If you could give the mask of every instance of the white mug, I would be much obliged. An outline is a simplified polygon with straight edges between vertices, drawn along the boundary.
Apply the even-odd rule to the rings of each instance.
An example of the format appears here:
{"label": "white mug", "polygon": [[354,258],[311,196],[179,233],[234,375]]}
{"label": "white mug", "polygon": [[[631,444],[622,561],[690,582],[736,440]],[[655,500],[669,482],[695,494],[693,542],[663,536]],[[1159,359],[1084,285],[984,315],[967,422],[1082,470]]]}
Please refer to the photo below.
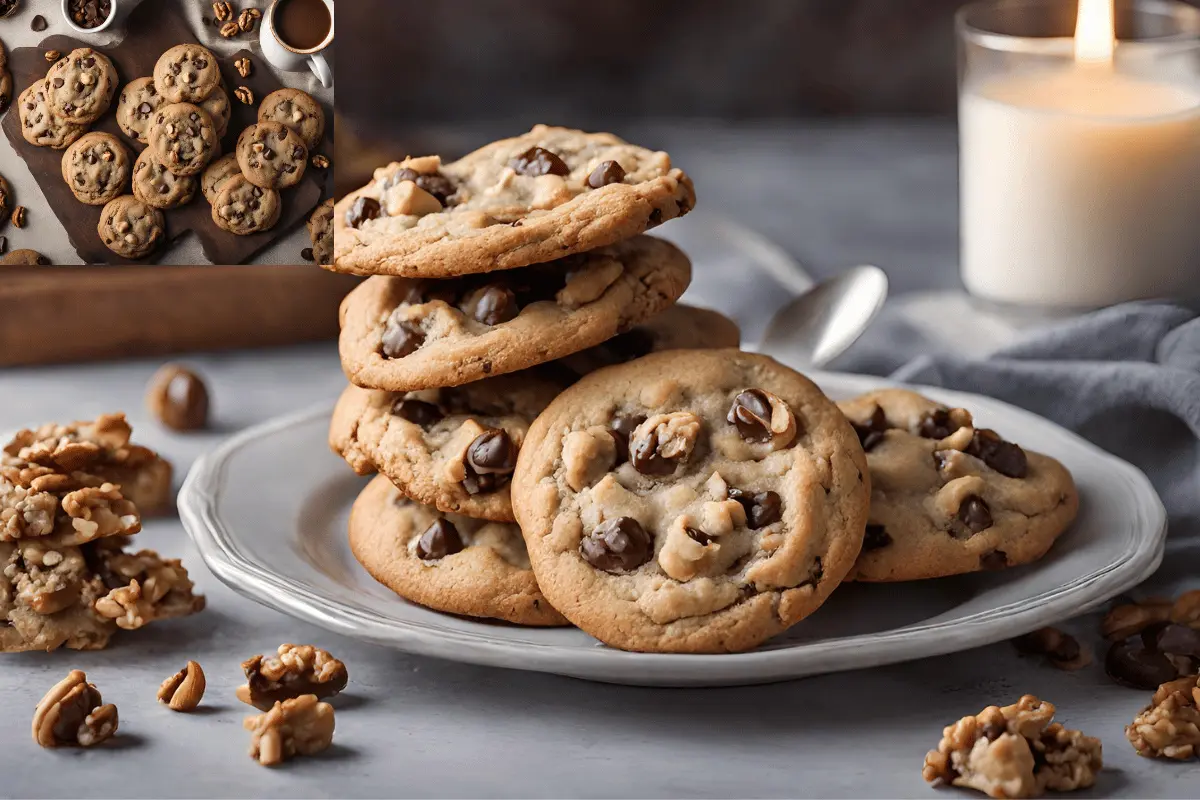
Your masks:
{"label": "white mug", "polygon": [[333,84],[332,71],[323,53],[331,46],[334,40],[334,0],[323,0],[329,11],[331,23],[329,32],[325,39],[315,47],[307,50],[297,50],[282,41],[275,28],[275,12],[281,0],[272,0],[260,26],[260,45],[265,58],[275,67],[284,71],[296,72],[303,71],[306,66],[311,70],[325,88],[330,88]]}

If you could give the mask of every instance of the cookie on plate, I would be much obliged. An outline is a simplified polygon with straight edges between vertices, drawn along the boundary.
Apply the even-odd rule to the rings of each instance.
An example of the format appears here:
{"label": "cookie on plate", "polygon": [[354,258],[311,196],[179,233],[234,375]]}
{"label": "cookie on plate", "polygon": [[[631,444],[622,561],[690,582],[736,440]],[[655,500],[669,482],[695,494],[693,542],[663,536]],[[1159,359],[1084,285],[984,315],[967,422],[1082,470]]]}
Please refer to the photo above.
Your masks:
{"label": "cookie on plate", "polygon": [[307,226],[312,246],[313,260],[320,265],[328,265],[332,263],[333,243],[333,227],[332,220],[334,204],[334,200],[330,197],[315,210],[308,221]]}
{"label": "cookie on plate", "polygon": [[217,226],[236,235],[248,235],[271,229],[278,221],[281,213],[281,200],[278,192],[256,186],[239,174],[226,181],[212,204],[212,219]]}
{"label": "cookie on plate", "polygon": [[153,72],[153,77],[158,93],[164,97],[168,103],[198,103],[208,98],[221,83],[221,77],[217,60],[211,51],[201,45],[192,43],[177,45],[164,52],[157,62]]}
{"label": "cookie on plate", "polygon": [[227,131],[232,111],[228,95],[223,87],[218,85],[207,98],[198,104],[202,108],[209,113],[215,126],[218,140],[224,137]]}
{"label": "cookie on plate", "polygon": [[310,95],[300,90],[291,88],[283,88],[271,93],[261,101],[258,114],[258,122],[275,122],[283,124],[298,135],[310,151],[316,148],[323,136],[326,123],[324,112],[320,104]]}
{"label": "cookie on plate", "polygon": [[888,388],[838,403],[857,431],[867,455],[874,490],[863,549],[851,577],[859,581],[909,581],[1021,565],[1041,558],[1076,517],[1079,498],[1071,474],[1057,460],[1022,448],[987,429],[977,429],[968,410],[946,407],[912,391]]}
{"label": "cookie on plate", "polygon": [[870,494],[866,459],[854,431],[840,411],[809,379],[767,357],[733,350],[668,351],[592,373],[557,397],[529,428],[513,478],[512,501],[540,587],[551,603],[573,623],[612,647],[647,652],[735,652],[752,648],[815,612],[851,569],[861,547]]}
{"label": "cookie on plate", "polygon": [[157,161],[151,148],[142,150],[134,165],[132,183],[134,196],[139,200],[158,209],[168,209],[178,207],[191,202],[195,195],[198,181],[195,176],[180,176],[173,173]]}
{"label": "cookie on plate", "polygon": [[89,132],[66,149],[61,164],[63,178],[77,199],[88,205],[104,205],[123,193],[130,180],[131,170],[129,155],[124,146],[116,136],[103,132]]}
{"label": "cookie on plate", "polygon": [[210,204],[214,203],[220,191],[228,180],[242,174],[235,153],[230,153],[214,160],[206,167],[201,178],[201,189],[206,199]]}
{"label": "cookie on plate", "polygon": [[569,624],[546,600],[537,586],[519,529],[511,523],[489,522],[441,512],[407,499],[381,475],[368,484],[352,506],[349,527],[350,547],[356,559],[375,579],[409,601],[447,613],[495,619],[528,626],[560,626]]}
{"label": "cookie on plate", "polygon": [[691,179],[672,165],[668,154],[633,146],[612,135],[538,125],[523,136],[495,142],[454,162],[443,164],[437,156],[410,158],[375,171],[373,182],[340,200],[335,217],[335,270],[359,274],[387,274],[414,277],[443,277],[528,266],[615,243],[688,212],[696,204]]}
{"label": "cookie on plate", "polygon": [[16,249],[0,257],[0,264],[7,266],[46,266],[51,264],[51,260],[36,251],[28,249]]}
{"label": "cookie on plate", "polygon": [[239,137],[235,150],[243,175],[254,184],[263,188],[278,189],[288,188],[298,183],[303,177],[307,165],[308,151],[300,137],[289,128],[278,122],[261,122],[245,129]]}
{"label": "cookie on plate", "polygon": [[97,228],[101,241],[113,252],[130,259],[140,259],[152,253],[165,237],[165,224],[163,216],[159,210],[142,202],[132,195],[124,195],[111,201],[103,208]]}
{"label": "cookie on plate", "polygon": [[90,48],[80,48],[73,51],[50,67],[45,78],[46,102],[49,111],[59,119],[71,124],[87,125],[97,120],[108,110],[118,85],[118,76],[114,66],[107,56]]}
{"label": "cookie on plate", "polygon": [[122,131],[128,136],[143,145],[147,143],[150,129],[153,124],[155,112],[167,101],[158,92],[152,77],[142,77],[129,82],[121,92],[117,102],[116,120]]}
{"label": "cookie on plate", "polygon": [[340,351],[343,367],[351,381],[361,386],[397,391],[459,385],[494,375],[513,372],[574,353],[605,341],[664,310],[682,294],[690,280],[690,261],[674,245],[653,237],[641,236],[551,263],[485,275],[426,281],[380,276],[368,279],[349,294],[341,307]]}
{"label": "cookie on plate", "polygon": [[159,107],[148,135],[149,148],[158,162],[177,175],[186,176],[199,174],[214,156],[218,141],[215,124],[207,112],[198,106],[188,103],[175,103]]}
{"label": "cookie on plate", "polygon": [[39,80],[25,90],[18,99],[18,110],[24,139],[32,145],[59,150],[64,149],[77,140],[87,131],[87,126],[63,121],[52,114],[48,107],[44,80]]}
{"label": "cookie on plate", "polygon": [[409,497],[442,510],[495,521],[513,521],[509,484],[518,453],[530,424],[561,390],[563,384],[535,369],[516,374],[500,376],[458,387],[397,394],[348,386],[335,408],[330,429],[330,446],[359,474],[381,471]]}

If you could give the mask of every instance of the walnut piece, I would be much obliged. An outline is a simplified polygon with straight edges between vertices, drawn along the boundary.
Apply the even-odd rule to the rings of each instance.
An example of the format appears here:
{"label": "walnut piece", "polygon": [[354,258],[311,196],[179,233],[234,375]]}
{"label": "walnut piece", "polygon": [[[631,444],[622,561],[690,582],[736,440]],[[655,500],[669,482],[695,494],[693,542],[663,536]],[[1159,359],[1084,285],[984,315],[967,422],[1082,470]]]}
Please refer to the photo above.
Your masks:
{"label": "walnut piece", "polygon": [[1014,639],[1013,643],[1021,653],[1044,656],[1057,668],[1070,671],[1078,670],[1092,663],[1093,657],[1090,649],[1081,645],[1073,636],[1053,627],[1045,627]]}
{"label": "walnut piece", "polygon": [[221,0],[212,4],[212,10],[217,21],[224,22],[230,20],[233,16],[233,8],[231,3],[225,0]]}
{"label": "walnut piece", "polygon": [[1172,605],[1169,616],[1171,621],[1180,624],[1186,625],[1193,628],[1200,628],[1200,590],[1192,590],[1181,595]]}
{"label": "walnut piece", "polygon": [[1169,601],[1148,601],[1146,602],[1125,604],[1116,606],[1107,613],[1102,622],[1102,634],[1109,640],[1122,640],[1139,633],[1150,625],[1169,620],[1173,604]]}
{"label": "walnut piece", "polygon": [[575,273],[568,273],[565,285],[556,295],[556,301],[559,306],[571,310],[577,309],[600,298],[608,288],[616,282],[624,272],[624,265],[616,259],[607,259],[603,263]]}
{"label": "walnut piece", "polygon": [[94,685],[87,682],[85,672],[74,669],[44,696],[36,708],[32,724],[33,740],[45,748],[76,745],[90,747],[109,738],[117,731],[118,715],[115,705],[102,703],[102,697]]}
{"label": "walnut piece", "polygon": [[206,680],[202,669],[196,661],[189,661],[183,669],[162,682],[156,698],[174,711],[185,712],[193,710],[199,705],[206,687]]}
{"label": "walnut piece", "polygon": [[1151,704],[1142,710],[1125,729],[1126,737],[1139,755],[1146,757],[1186,760],[1200,754],[1200,675],[1191,675],[1161,685],[1152,697]]}
{"label": "walnut piece", "polygon": [[1092,786],[1102,765],[1100,740],[1051,722],[1055,712],[1054,705],[1025,694],[1016,704],[1004,707],[990,706],[975,716],[967,716],[945,729],[937,748],[926,755],[922,776],[928,781],[975,789],[995,798],[1020,798],[1040,796],[1045,790],[1068,791]]}
{"label": "walnut piece", "polygon": [[702,530],[688,516],[682,516],[675,519],[669,527],[667,537],[658,555],[658,564],[668,576],[679,581],[687,581],[706,572],[709,567],[720,555],[721,545],[713,536]]}
{"label": "walnut piece", "polygon": [[617,453],[616,441],[609,429],[602,426],[593,426],[585,430],[572,431],[564,438],[562,455],[565,481],[574,491],[579,492],[599,481],[615,464]]}
{"label": "walnut piece", "polygon": [[261,710],[271,709],[278,702],[308,695],[323,698],[334,696],[344,689],[348,681],[346,666],[327,651],[311,645],[281,644],[273,657],[257,655],[242,663],[248,683],[237,688],[238,699]]}
{"label": "walnut piece", "polygon": [[244,720],[244,727],[252,733],[250,756],[264,766],[273,766],[297,755],[309,756],[320,752],[331,746],[335,725],[334,710],[329,704],[320,702],[315,695],[307,694],[299,697],[277,702],[265,713],[248,717]]}
{"label": "walnut piece", "polygon": [[428,192],[417,186],[415,182],[410,180],[399,183],[392,191],[388,193],[386,209],[388,216],[422,216],[442,211],[443,207],[439,200]]}
{"label": "walnut piece", "polygon": [[239,75],[243,78],[248,78],[253,70],[253,66],[251,60],[246,57],[235,59],[234,65]]}
{"label": "walnut piece", "polygon": [[101,554],[101,571],[107,585],[113,587],[107,596],[98,600],[94,606],[97,613],[106,618],[114,620],[120,628],[134,630],[152,621],[185,616],[201,611],[205,606],[205,597],[193,593],[194,586],[181,562],[175,559],[162,559],[155,551],[143,550],[133,554],[116,551]]}
{"label": "walnut piece", "polygon": [[633,465],[640,472],[647,474],[670,474],[675,470],[677,462],[686,462],[691,455],[703,426],[702,420],[692,412],[680,411],[655,415],[638,425],[629,439],[629,448]]}

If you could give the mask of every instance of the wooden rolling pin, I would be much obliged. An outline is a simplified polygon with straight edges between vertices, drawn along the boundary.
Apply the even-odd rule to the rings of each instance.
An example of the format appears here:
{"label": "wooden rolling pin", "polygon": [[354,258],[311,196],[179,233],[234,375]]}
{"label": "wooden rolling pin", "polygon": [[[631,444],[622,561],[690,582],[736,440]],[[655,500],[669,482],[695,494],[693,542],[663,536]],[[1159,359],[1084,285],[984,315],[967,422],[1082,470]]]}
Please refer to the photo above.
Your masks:
{"label": "wooden rolling pin", "polygon": [[313,266],[201,266],[197,267],[137,266],[129,267],[0,267],[0,367],[165,355],[191,351],[207,351],[271,346],[333,339],[338,334],[338,304],[359,279],[332,274]]}

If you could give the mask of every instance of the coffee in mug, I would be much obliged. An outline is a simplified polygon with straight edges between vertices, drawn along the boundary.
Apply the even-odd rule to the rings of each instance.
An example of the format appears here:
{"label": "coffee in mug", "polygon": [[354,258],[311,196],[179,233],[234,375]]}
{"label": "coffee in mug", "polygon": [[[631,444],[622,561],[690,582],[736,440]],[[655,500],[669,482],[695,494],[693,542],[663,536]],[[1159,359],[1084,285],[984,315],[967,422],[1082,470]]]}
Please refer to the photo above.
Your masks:
{"label": "coffee in mug", "polygon": [[320,46],[329,35],[333,22],[329,9],[323,0],[279,0],[274,12],[274,27],[281,42],[295,51],[303,52],[312,50]]}

